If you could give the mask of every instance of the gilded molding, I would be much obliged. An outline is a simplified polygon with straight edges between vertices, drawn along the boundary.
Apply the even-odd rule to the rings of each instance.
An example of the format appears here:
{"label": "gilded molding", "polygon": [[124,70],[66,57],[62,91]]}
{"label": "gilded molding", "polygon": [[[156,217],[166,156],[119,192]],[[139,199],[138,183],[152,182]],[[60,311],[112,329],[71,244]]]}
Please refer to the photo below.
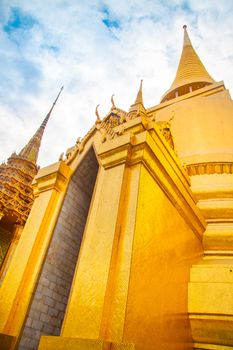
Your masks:
{"label": "gilded molding", "polygon": [[205,222],[196,207],[196,205],[189,188],[188,177],[182,169],[175,156],[174,152],[171,151],[166,141],[157,127],[156,129],[146,130],[136,135],[128,133],[114,140],[112,140],[103,144],[99,151],[99,157],[104,168],[109,168],[124,163],[130,166],[141,162],[148,170],[170,199],[180,213],[192,227],[198,238],[201,239],[201,237],[205,227]]}
{"label": "gilded molding", "polygon": [[157,126],[158,125],[161,132],[164,137],[168,143],[170,147],[174,150],[174,144],[172,134],[171,135],[170,123],[165,121],[160,121],[162,122],[156,122]]}
{"label": "gilded molding", "polygon": [[15,218],[15,222],[19,224],[24,225],[30,212],[34,199],[32,187],[31,183],[37,171],[37,166],[13,154],[8,160],[7,164],[4,163],[0,165],[0,210],[3,215],[9,215]]}
{"label": "gilded molding", "polygon": [[121,124],[120,119],[117,115],[112,114],[107,121],[97,121],[96,123],[96,127],[101,133],[102,134],[101,141],[103,144],[106,140],[110,140],[113,139],[118,136],[123,134],[124,132],[124,126],[117,130],[114,130],[115,127],[120,125]]}
{"label": "gilded molding", "polygon": [[63,160],[59,162],[52,165],[52,166],[41,169],[38,174],[33,181],[34,196],[36,197],[42,192],[50,190],[55,190],[59,192],[63,191],[65,185],[68,181],[69,177],[70,169]]}
{"label": "gilded molding", "polygon": [[233,174],[233,162],[208,162],[204,163],[203,163],[184,165],[187,170],[189,176],[201,175],[208,174]]}
{"label": "gilded molding", "polygon": [[[117,108],[113,108],[103,120],[97,119],[94,126],[90,130],[81,140],[80,136],[77,140],[75,145],[67,150],[66,154],[65,163],[69,166],[75,157],[82,153],[84,149],[86,144],[90,138],[94,136],[95,131],[101,132],[101,143],[105,143],[107,141],[115,139],[124,134],[136,134],[142,131],[141,128],[133,130],[131,125],[132,119],[140,118],[143,129],[149,130],[147,129],[153,128],[153,125],[158,125],[160,132],[167,143],[172,150],[174,150],[174,145],[169,122],[157,122],[153,119],[149,118],[144,114],[138,114],[133,117],[126,112]],[[63,160],[63,154],[59,157],[59,161]],[[140,124],[136,123],[137,127]]]}
{"label": "gilded molding", "polygon": [[100,148],[99,147],[98,155],[102,165],[105,169],[108,168],[124,163],[129,161],[130,156],[130,152],[132,144],[132,138],[135,136],[128,133],[128,134],[123,135],[119,138],[106,143],[102,144]]}

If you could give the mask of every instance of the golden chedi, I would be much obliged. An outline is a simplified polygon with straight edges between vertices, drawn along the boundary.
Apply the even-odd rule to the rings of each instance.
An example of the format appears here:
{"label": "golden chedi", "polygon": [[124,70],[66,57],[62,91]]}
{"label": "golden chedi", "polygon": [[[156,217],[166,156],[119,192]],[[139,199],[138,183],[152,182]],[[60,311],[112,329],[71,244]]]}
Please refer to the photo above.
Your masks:
{"label": "golden chedi", "polygon": [[228,349],[233,347],[233,325],[232,321],[233,309],[233,279],[232,272],[233,260],[232,256],[233,238],[233,141],[231,136],[233,132],[232,101],[228,90],[226,90],[223,82],[215,82],[210,76],[192,47],[188,34],[184,25],[184,37],[183,50],[175,79],[171,87],[165,94],[160,105],[150,109],[151,114],[156,113],[157,120],[167,120],[171,116],[171,129],[178,157],[185,166],[191,181],[191,189],[207,224],[203,239],[204,255],[200,262],[192,267],[189,288],[189,309],[193,339],[196,349]]}
{"label": "golden chedi", "polygon": [[143,350],[233,349],[233,274],[232,270],[233,214],[233,180],[232,101],[222,82],[215,82],[208,73],[192,46],[185,25],[183,49],[175,80],[158,105],[148,108],[144,107],[141,82],[136,99],[127,112],[117,107],[112,97],[112,108],[102,120],[96,107],[96,122],[83,138],[78,138],[76,144],[67,150],[65,159],[39,170],[33,181],[34,202],[0,289],[1,310],[0,315],[0,343],[3,349],[38,350],[132,349]]}

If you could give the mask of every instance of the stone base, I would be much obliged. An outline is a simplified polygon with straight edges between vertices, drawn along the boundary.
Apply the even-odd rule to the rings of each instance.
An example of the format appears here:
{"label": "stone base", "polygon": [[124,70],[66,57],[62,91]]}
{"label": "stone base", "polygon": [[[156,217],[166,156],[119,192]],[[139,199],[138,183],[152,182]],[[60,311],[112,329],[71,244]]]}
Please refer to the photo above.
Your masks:
{"label": "stone base", "polygon": [[71,338],[51,336],[42,336],[40,340],[39,346],[38,350],[135,350],[135,344],[116,343],[106,342],[99,340],[80,339],[76,338]]}
{"label": "stone base", "polygon": [[0,334],[0,349],[5,350],[9,350],[13,349],[16,341],[16,337],[1,333]]}
{"label": "stone base", "polygon": [[200,346],[195,345],[193,349],[208,349],[212,350],[225,349],[233,349],[233,272],[233,261],[232,257],[227,257],[223,258],[217,257],[210,258],[204,257],[202,261],[195,265],[191,269],[188,298],[189,308],[189,316],[194,344],[198,344]]}

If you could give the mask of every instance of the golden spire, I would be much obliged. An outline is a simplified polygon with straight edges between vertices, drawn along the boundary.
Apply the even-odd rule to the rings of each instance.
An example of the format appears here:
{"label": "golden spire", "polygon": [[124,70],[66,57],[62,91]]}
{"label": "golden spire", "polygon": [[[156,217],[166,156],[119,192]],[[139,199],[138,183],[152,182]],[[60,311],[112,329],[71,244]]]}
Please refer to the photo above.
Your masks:
{"label": "golden spire", "polygon": [[40,146],[43,134],[46,126],[51,115],[53,109],[64,87],[62,86],[54,102],[53,103],[51,108],[40,126],[36,132],[25,147],[21,150],[18,156],[20,157],[36,164],[38,156]]}
{"label": "golden spire", "polygon": [[139,89],[136,99],[134,103],[134,105],[138,104],[142,104],[143,105],[142,89],[142,86],[143,80],[141,80]]}
{"label": "golden spire", "polygon": [[163,102],[182,95],[197,89],[198,89],[215,82],[209,74],[202,63],[199,57],[195,51],[193,47],[187,32],[187,27],[185,24],[183,27],[184,31],[183,48],[179,64],[177,71],[176,76],[170,88],[163,96],[161,102]]}
{"label": "golden spire", "polygon": [[44,130],[54,107],[64,87],[62,87],[50,110],[43,121],[39,128],[26,146],[21,151],[18,155],[14,152],[8,159],[7,164],[0,164],[0,214],[1,214],[7,217],[11,217],[11,221],[24,225],[31,209],[34,198],[33,194],[32,181],[38,170],[36,163],[40,145]]}
{"label": "golden spire", "polygon": [[131,105],[129,111],[129,116],[130,114],[132,118],[133,117],[140,115],[141,113],[145,114],[146,111],[143,103],[142,88],[143,79],[142,81],[141,79],[139,90],[137,94],[136,100],[135,100],[134,104]]}

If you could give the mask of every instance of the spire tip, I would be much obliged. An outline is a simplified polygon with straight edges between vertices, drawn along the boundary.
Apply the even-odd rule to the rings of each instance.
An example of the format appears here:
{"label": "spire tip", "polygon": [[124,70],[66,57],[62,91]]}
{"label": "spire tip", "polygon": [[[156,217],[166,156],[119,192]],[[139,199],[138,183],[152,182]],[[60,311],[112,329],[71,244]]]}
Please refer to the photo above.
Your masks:
{"label": "spire tip", "polygon": [[183,25],[183,29],[186,30],[187,29],[187,25],[185,25],[187,24]]}
{"label": "spire tip", "polygon": [[96,107],[95,112],[97,118],[96,121],[97,123],[102,121],[101,120],[98,110],[99,105],[100,107],[99,103]]}
{"label": "spire tip", "polygon": [[114,97],[114,95],[113,93],[111,97],[112,109],[115,109],[116,107],[113,97]]}

